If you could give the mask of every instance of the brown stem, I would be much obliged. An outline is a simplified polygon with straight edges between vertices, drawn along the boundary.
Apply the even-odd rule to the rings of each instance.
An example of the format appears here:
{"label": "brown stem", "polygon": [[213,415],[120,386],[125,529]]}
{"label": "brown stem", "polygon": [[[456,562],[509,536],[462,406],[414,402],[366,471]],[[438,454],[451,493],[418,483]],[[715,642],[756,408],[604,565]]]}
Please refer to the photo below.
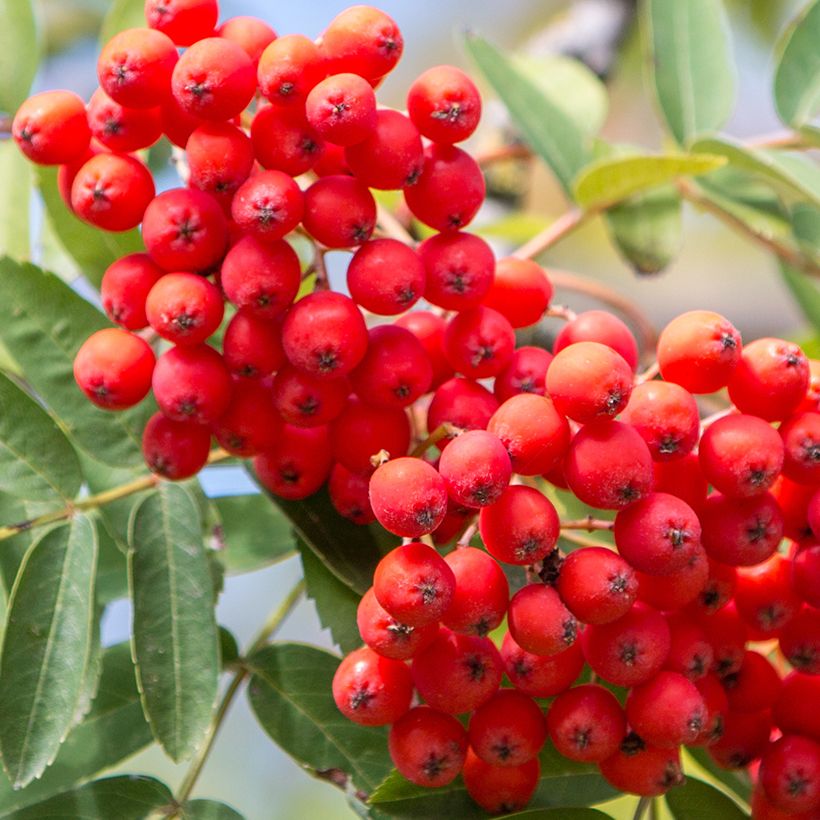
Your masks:
{"label": "brown stem", "polygon": [[449,422],[445,422],[440,425],[413,449],[410,454],[411,457],[420,457],[432,446],[443,439],[456,436],[460,434],[462,430]]}
{"label": "brown stem", "polygon": [[814,147],[804,139],[802,135],[798,133],[789,131],[782,131],[769,134],[764,134],[749,138],[745,141],[745,145],[750,148],[801,149]]}
{"label": "brown stem", "polygon": [[657,361],[653,361],[645,370],[635,375],[635,384],[641,384],[645,382],[650,381],[656,377],[659,373],[659,365]]}
{"label": "brown stem", "polygon": [[584,530],[591,532],[598,530],[612,530],[615,522],[606,520],[598,519],[589,516],[585,518],[561,521],[560,524],[561,530]]}
{"label": "brown stem", "polygon": [[576,312],[567,306],[556,304],[552,304],[546,312],[544,317],[551,317],[560,318],[566,321],[573,321],[577,316]]}
{"label": "brown stem", "polygon": [[319,246],[316,242],[314,245],[314,257],[307,275],[314,273],[316,277],[314,290],[328,290],[330,289],[325,257],[326,249]]}
{"label": "brown stem", "polygon": [[476,162],[483,168],[498,162],[517,159],[531,159],[534,155],[529,147],[521,144],[511,144],[501,146],[476,153],[475,158]]}
{"label": "brown stem", "polygon": [[596,210],[583,210],[576,208],[565,213],[551,224],[513,252],[512,256],[524,259],[530,259],[538,256],[574,231],[596,214]]}
{"label": "brown stem", "polygon": [[475,521],[469,525],[458,540],[456,547],[461,548],[469,547],[471,541],[478,529],[477,523]]}
{"label": "brown stem", "polygon": [[[69,518],[77,512],[96,508],[153,487],[162,479],[158,475],[149,474],[122,485],[110,489],[69,504],[62,508],[19,523],[0,527],[0,541],[10,538],[25,531]],[[231,454],[221,449],[215,449],[209,456],[208,463],[214,463],[229,458]]]}
{"label": "brown stem", "polygon": [[381,229],[381,232],[386,236],[401,242],[411,247],[416,245],[415,239],[399,220],[386,208],[378,202],[377,207],[377,223]]}
{"label": "brown stem", "polygon": [[599,542],[587,537],[578,534],[572,531],[562,531],[560,537],[565,540],[583,547],[601,547],[609,549],[612,549],[611,545]]}
{"label": "brown stem", "polygon": [[772,252],[789,265],[811,276],[820,277],[820,266],[791,247],[772,237],[758,231],[701,193],[691,182],[684,180],[678,180],[677,187],[682,197],[698,208],[713,215],[735,230],[741,233],[767,250]]}

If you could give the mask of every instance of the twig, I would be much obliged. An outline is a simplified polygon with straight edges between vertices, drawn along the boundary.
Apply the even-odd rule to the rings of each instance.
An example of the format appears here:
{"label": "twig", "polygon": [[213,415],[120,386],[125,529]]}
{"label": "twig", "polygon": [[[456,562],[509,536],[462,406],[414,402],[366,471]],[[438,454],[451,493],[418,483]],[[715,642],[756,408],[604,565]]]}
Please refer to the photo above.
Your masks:
{"label": "twig", "polygon": [[759,135],[746,140],[745,145],[750,148],[802,149],[814,147],[799,133],[788,131],[775,132],[775,133]]}
{"label": "twig", "polygon": [[633,816],[633,820],[642,820],[650,806],[652,801],[652,797],[641,797],[637,805]]}
{"label": "twig", "polygon": [[772,252],[789,265],[811,276],[820,277],[820,266],[791,247],[774,238],[756,230],[706,196],[702,195],[692,183],[682,179],[677,182],[678,190],[682,197],[698,208],[711,214],[770,252]]}
{"label": "twig", "polygon": [[583,547],[601,547],[611,549],[611,545],[599,542],[581,535],[579,535],[572,531],[562,531],[560,534],[560,538]]}
{"label": "twig", "polygon": [[527,145],[515,144],[508,144],[476,153],[475,158],[476,162],[483,168],[498,162],[519,159],[530,159],[534,157],[532,150]]}
{"label": "twig", "polygon": [[[158,475],[148,474],[127,483],[69,504],[62,508],[19,523],[0,527],[0,541],[10,538],[25,531],[69,518],[78,512],[99,507],[153,487],[162,479]],[[217,449],[210,452],[208,463],[214,463],[228,458],[232,455],[223,449]]]}
{"label": "twig", "polygon": [[701,433],[712,424],[722,418],[730,414],[734,411],[734,407],[727,407],[715,412],[710,415],[703,418],[700,422],[700,427]]}
{"label": "twig", "polygon": [[564,319],[566,321],[573,321],[577,316],[576,312],[567,306],[556,304],[552,304],[544,315],[547,317],[552,317]]}
{"label": "twig", "polygon": [[469,547],[472,539],[476,534],[478,527],[476,522],[474,520],[465,530],[459,539],[456,545],[456,548],[462,548]]}
{"label": "twig", "polygon": [[[237,669],[226,690],[214,716],[205,741],[180,785],[175,802],[178,808],[172,817],[179,817],[182,806],[190,796],[212,749],[217,735],[235,697],[249,673],[248,667],[243,664]],[[244,657],[249,657],[263,647],[290,613],[298,602],[305,590],[305,580],[300,580],[291,590],[282,603],[268,618],[259,633],[246,652]]]}
{"label": "twig", "polygon": [[653,380],[659,373],[659,365],[656,359],[643,371],[635,375],[635,384],[641,384]]}
{"label": "twig", "polygon": [[420,457],[432,446],[443,439],[456,436],[460,434],[462,430],[449,422],[445,422],[440,425],[413,449],[410,454],[411,457]]}
{"label": "twig", "polygon": [[561,530],[584,530],[588,532],[592,532],[598,530],[612,530],[614,527],[614,522],[608,520],[596,519],[591,516],[585,518],[562,521],[560,523]]}
{"label": "twig", "polygon": [[538,256],[546,250],[554,245],[577,229],[598,212],[594,210],[582,210],[577,208],[566,212],[553,223],[517,249],[513,251],[512,256],[523,259],[530,259]]}
{"label": "twig", "polygon": [[377,203],[377,223],[380,227],[383,234],[388,237],[394,239],[412,247],[417,243],[414,238],[410,233],[392,213],[380,203]]}

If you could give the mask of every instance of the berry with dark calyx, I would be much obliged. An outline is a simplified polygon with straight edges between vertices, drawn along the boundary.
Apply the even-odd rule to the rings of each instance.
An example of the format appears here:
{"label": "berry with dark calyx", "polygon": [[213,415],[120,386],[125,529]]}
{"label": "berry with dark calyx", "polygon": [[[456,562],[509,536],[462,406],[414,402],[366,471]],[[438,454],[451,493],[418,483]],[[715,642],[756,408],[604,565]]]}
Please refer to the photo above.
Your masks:
{"label": "berry with dark calyx", "polygon": [[92,402],[103,409],[120,410],[136,405],[146,396],[151,387],[152,374],[155,368],[155,356],[150,346],[140,337],[118,328],[106,328],[98,331],[88,337],[76,354],[73,365],[74,377],[79,387]]}
{"label": "berry with dark calyx", "polygon": [[618,790],[647,797],[663,795],[671,788],[681,784],[684,780],[677,748],[660,748],[648,744],[633,732],[625,737],[615,754],[599,763],[601,773],[608,782]]}
{"label": "berry with dark calyx", "polygon": [[710,311],[697,310],[685,313],[670,321],[660,335],[657,347],[657,359],[663,380],[675,382],[693,394],[712,393],[726,386],[740,360],[742,344],[740,334],[725,317]]}
{"label": "berry with dark calyx", "polygon": [[356,524],[364,526],[376,520],[369,502],[369,482],[366,477],[352,472],[337,462],[333,465],[328,484],[328,490],[331,502],[338,513]]}
{"label": "berry with dark calyx", "polygon": [[780,650],[789,663],[797,670],[810,675],[820,675],[820,610],[805,605],[781,631],[779,637],[779,644]]}
{"label": "berry with dark calyx", "polygon": [[174,421],[158,412],[149,419],[143,431],[142,442],[142,450],[146,465],[154,473],[170,480],[182,480],[195,475],[206,465],[209,456],[211,435],[207,427],[195,423]]}
{"label": "berry with dark calyx", "polygon": [[805,484],[820,484],[820,413],[808,412],[794,415],[780,425],[779,432],[784,444],[784,453],[783,474],[791,480]]}
{"label": "berry with dark calyx", "polygon": [[632,425],[645,440],[655,461],[670,461],[680,459],[694,448],[699,436],[699,417],[697,404],[691,394],[683,388],[671,382],[649,381],[635,386],[627,406],[621,416],[621,420]]}
{"label": "berry with dark calyx", "polygon": [[253,175],[240,186],[233,197],[231,205],[231,214],[234,221],[241,230],[265,242],[275,241],[281,239],[293,230],[302,220],[304,205],[304,197],[298,186],[290,176],[278,170],[268,170]]}
{"label": "berry with dark calyx", "polygon": [[351,397],[342,413],[332,422],[331,439],[334,459],[353,472],[369,475],[375,468],[370,459],[374,454],[384,450],[393,458],[404,456],[408,450],[411,436],[410,425],[406,412],[399,408],[382,409],[370,407],[355,397]]}
{"label": "berry with dark calyx", "polygon": [[416,251],[395,239],[383,238],[364,243],[353,256],[347,269],[347,282],[351,298],[364,309],[380,315],[393,315],[402,313],[412,307],[424,293],[425,281],[424,265]]}
{"label": "berry with dark calyx", "polygon": [[376,104],[375,94],[370,84],[362,77],[352,73],[339,73],[322,80],[308,94],[306,100],[306,114],[308,121],[321,138],[340,146],[353,146],[373,135],[377,127]]}
{"label": "berry with dark calyx", "polygon": [[480,379],[494,376],[503,370],[510,361],[515,344],[514,331],[507,319],[498,312],[486,307],[479,307],[456,314],[448,323],[444,337],[444,353],[452,367],[458,372],[469,378]]}
{"label": "berry with dark calyx", "polygon": [[447,491],[445,481],[433,467],[420,459],[403,457],[393,459],[381,465],[374,473],[370,485],[370,501],[377,520],[389,531],[402,537],[416,538],[434,531],[443,519],[447,508]]}
{"label": "berry with dark calyx", "polygon": [[[612,421],[600,420],[587,424],[574,436],[564,461],[564,476],[570,488],[577,497],[590,506],[603,509],[621,509],[645,497],[651,492],[653,484],[653,463],[647,446],[639,434],[629,425]],[[548,374],[552,373],[557,356]]]}
{"label": "berry with dark calyx", "polygon": [[546,395],[546,374],[553,357],[549,352],[541,348],[529,346],[523,346],[516,349],[513,354],[511,361],[503,371],[497,375],[494,384],[494,392],[499,401],[503,402],[515,395],[522,394],[533,394],[542,396]]}
{"label": "berry with dark calyx", "polygon": [[708,485],[702,473],[697,454],[689,453],[680,458],[670,461],[654,461],[654,470],[655,490],[659,492],[665,492],[682,499],[699,514],[707,497]]}
{"label": "berry with dark calyx", "polygon": [[700,617],[700,623],[704,629],[707,639],[712,645],[714,658],[713,665],[713,671],[721,678],[734,673],[740,669],[745,653],[745,647],[748,636],[748,629],[737,613],[733,602],[713,614]]}
{"label": "berry with dark calyx", "polygon": [[443,341],[446,324],[443,318],[429,311],[413,310],[397,318],[394,324],[410,331],[420,342],[426,351],[432,367],[433,373],[431,388],[436,389],[442,384],[453,376],[453,370],[447,361],[443,351]]}
{"label": "berry with dark calyx", "polygon": [[188,46],[212,34],[216,26],[218,14],[217,0],[145,0],[144,13],[149,26],[165,33],[179,46]]}
{"label": "berry with dark calyx", "polygon": [[303,222],[304,228],[318,241],[329,248],[348,248],[361,245],[371,238],[376,222],[376,203],[368,188],[359,181],[349,176],[334,175],[321,178],[305,191],[305,204]]}
{"label": "berry with dark calyx", "polygon": [[728,700],[724,689],[718,677],[711,672],[693,682],[703,698],[706,709],[707,719],[699,735],[691,745],[698,746],[711,746],[723,736],[725,720],[729,712]]}
{"label": "berry with dark calyx", "polygon": [[94,138],[112,151],[126,153],[146,148],[154,144],[162,134],[162,121],[160,108],[130,108],[123,106],[112,99],[101,89],[96,89],[88,104],[88,121]]}
{"label": "berry with dark calyx", "polygon": [[776,701],[780,690],[780,678],[773,666],[762,654],[754,651],[745,651],[739,669],[721,677],[721,681],[727,696],[729,707],[733,712],[750,713],[770,709]]}
{"label": "berry with dark calyx", "polygon": [[250,135],[256,158],[263,168],[276,170],[295,177],[311,170],[318,162],[326,145],[306,119],[302,110],[293,107],[281,108],[275,105],[267,105],[259,108],[251,124]]}
{"label": "berry with dark calyx", "polygon": [[172,347],[160,356],[154,369],[152,384],[154,395],[161,411],[171,419],[179,421],[191,421],[202,424],[209,424],[217,420],[226,410],[230,401],[232,381],[224,361],[217,351],[205,344]]}
{"label": "berry with dark calyx", "polygon": [[356,723],[367,726],[376,726],[396,723],[410,708],[413,684],[409,668],[403,662],[381,657],[366,646],[352,652],[344,658],[337,669],[333,679],[332,690],[335,703],[345,717]]}
{"label": "berry with dark calyx", "polygon": [[84,103],[80,97],[71,91],[60,90],[42,92],[27,99],[21,104],[14,117],[11,128],[12,135],[20,150],[33,162],[44,165],[59,165],[80,159],[87,153],[91,136]]}
{"label": "berry with dark calyx", "polygon": [[328,479],[332,465],[328,427],[324,426],[306,428],[285,424],[275,445],[256,456],[253,462],[254,471],[262,484],[275,495],[290,500],[300,500],[314,494]]}
{"label": "berry with dark calyx", "polygon": [[563,602],[579,621],[586,624],[602,624],[614,621],[625,615],[632,607],[638,591],[638,582],[633,568],[618,554],[604,547],[583,547],[570,553],[562,563],[556,586]]}
{"label": "berry with dark calyx", "polygon": [[597,342],[578,342],[559,351],[551,363],[546,378],[547,391],[559,411],[570,418],[583,424],[599,419],[614,418],[626,407],[632,391],[633,373],[628,363],[614,350]]}
{"label": "berry with dark calyx", "polygon": [[570,429],[566,418],[557,411],[552,401],[546,396],[523,393],[508,398],[491,417],[487,430],[499,438],[509,455],[513,471],[518,474],[527,476],[547,473],[561,462],[569,446],[570,440]]}
{"label": "berry with dark calyx", "polygon": [[284,352],[281,345],[281,328],[279,324],[262,319],[249,310],[239,309],[227,324],[223,338],[223,358],[232,375],[242,378],[253,379],[265,378],[281,368],[285,361]]}
{"label": "berry with dark calyx", "polygon": [[525,650],[516,643],[509,631],[502,641],[501,653],[506,673],[512,684],[521,691],[533,697],[542,698],[551,697],[569,688],[577,679],[584,665],[584,658],[578,641],[563,651],[550,656],[536,655]]}
{"label": "berry with dark calyx", "polygon": [[458,231],[434,234],[418,246],[418,253],[424,265],[426,273],[425,298],[432,304],[445,309],[460,311],[476,307],[482,302],[493,282],[495,263],[494,253],[485,240],[474,234]]}
{"label": "berry with dark calyx", "polygon": [[727,711],[723,724],[723,731],[720,737],[708,747],[709,755],[720,768],[731,769],[739,769],[747,766],[760,757],[767,747],[772,727],[771,713],[767,710],[755,713],[744,713]]}
{"label": "berry with dark calyx", "polygon": [[540,773],[540,765],[537,757],[517,766],[496,766],[485,762],[469,748],[463,771],[464,781],[469,795],[480,807],[491,814],[507,814],[524,808],[530,801],[537,787]]}
{"label": "berry with dark calyx", "polygon": [[418,706],[411,709],[392,726],[388,738],[388,746],[391,758],[398,771],[411,782],[424,787],[432,788],[447,785],[461,772],[467,753],[468,745],[466,732],[457,719],[450,715],[426,706]]}
{"label": "berry with dark calyx", "polygon": [[492,284],[483,301],[484,305],[496,310],[507,318],[514,328],[528,327],[539,321],[548,308],[553,295],[553,288],[543,268],[532,260],[507,257],[498,260]]}
{"label": "berry with dark calyx", "polygon": [[613,694],[601,685],[585,684],[567,690],[559,694],[550,706],[547,715],[547,726],[550,738],[557,751],[565,757],[581,762],[600,762],[615,754],[626,733],[626,720],[623,709]]}
{"label": "berry with dark calyx", "polygon": [[385,657],[400,660],[408,659],[431,642],[438,635],[438,625],[434,622],[421,626],[410,626],[397,620],[381,606],[375,596],[373,587],[362,597],[357,610],[357,625],[362,639],[372,650]]}
{"label": "berry with dark calyx", "polygon": [[707,615],[712,614],[722,608],[732,599],[736,585],[736,568],[718,562],[708,558],[708,573],[706,582],[689,606],[688,611],[694,615]]}
{"label": "berry with dark calyx", "polygon": [[510,602],[508,612],[508,623],[510,632],[517,644],[527,651],[539,655],[554,655],[565,650],[575,642],[579,631],[578,623],[574,615],[566,608],[559,595],[554,588],[538,583],[526,585],[513,596]]}
{"label": "berry with dark calyx", "polygon": [[106,270],[101,281],[100,292],[103,307],[111,320],[128,330],[139,330],[147,326],[146,301],[149,292],[165,272],[155,264],[146,253],[134,253],[120,258],[111,264]]}
{"label": "berry with dark calyx", "polygon": [[651,679],[662,667],[669,653],[671,642],[670,631],[667,622],[660,613],[642,604],[635,604],[629,612],[616,621],[601,625],[590,625],[581,634],[581,643],[585,658],[594,671],[603,679],[618,686],[635,686]]}
{"label": "berry with dark calyx", "polygon": [[665,663],[664,668],[678,673],[695,682],[706,676],[713,665],[714,651],[706,636],[705,629],[690,616],[682,613],[669,612],[666,616],[671,638],[670,651]]}
{"label": "berry with dark calyx", "polygon": [[516,690],[501,689],[489,700],[480,706],[471,716],[468,731],[470,747],[482,760],[493,765],[507,767],[518,766],[537,756],[547,737],[546,723],[541,709],[532,698]]}
{"label": "berry with dark calyx", "polygon": [[760,783],[768,798],[775,806],[789,812],[816,811],[820,806],[820,743],[798,735],[785,735],[772,744],[762,757],[760,769]]}
{"label": "berry with dark calyx", "polygon": [[269,100],[277,105],[296,108],[303,104],[308,94],[326,75],[326,64],[317,46],[308,38],[300,34],[289,34],[277,38],[265,48],[259,60],[257,74],[260,92]]}
{"label": "berry with dark calyx", "polygon": [[[463,430],[486,429],[490,419],[499,405],[494,396],[484,387],[476,382],[464,378],[456,377],[446,381],[436,389],[427,411],[427,429],[431,432],[448,423]],[[442,450],[451,439],[446,438],[437,443]]]}
{"label": "berry with dark calyx", "polygon": [[703,699],[695,684],[682,675],[671,671],[661,671],[651,679],[631,689],[626,704],[626,714],[630,727],[648,743],[663,748],[674,748],[685,743],[690,743],[697,739],[706,724],[707,712]]}
{"label": "berry with dark calyx", "polygon": [[369,330],[367,351],[364,357],[351,374],[351,384],[358,397],[375,407],[405,407],[412,404],[429,389],[432,379],[432,367],[424,347],[410,331],[394,325],[380,325]]}
{"label": "berry with dark calyx", "polygon": [[282,333],[283,348],[288,359],[295,367],[318,376],[333,378],[348,375],[364,358],[368,345],[368,335],[364,320],[355,303],[345,295],[329,291],[317,291],[298,301],[288,313],[284,321]]}
{"label": "berry with dark calyx", "polygon": [[473,430],[458,435],[442,453],[439,462],[439,473],[446,483],[449,494],[457,503],[473,508],[487,507],[495,503],[509,484],[511,473],[510,459],[501,441],[491,431]]}
{"label": "berry with dark calyx", "polygon": [[484,636],[501,624],[508,607],[509,601],[509,586],[506,576],[496,560],[486,553],[473,547],[460,547],[444,557],[454,574],[456,583],[450,604],[442,618],[443,624],[455,632]]}
{"label": "berry with dark calyx", "polygon": [[516,484],[507,488],[493,505],[483,508],[479,515],[479,529],[482,540],[490,554],[502,562],[521,565],[529,565],[541,560],[551,552],[557,541],[560,529],[560,522],[554,506],[542,493],[533,488]]}
{"label": "berry with dark calyx", "polygon": [[151,326],[160,336],[177,344],[191,345],[203,342],[218,329],[223,317],[224,307],[222,297],[218,289],[206,279],[196,274],[188,273],[169,273],[158,280],[149,293],[145,305],[146,315]]}
{"label": "berry with dark calyx", "polygon": [[448,65],[441,65],[426,70],[415,79],[408,92],[407,99],[407,108],[410,118],[423,135],[434,142],[452,144],[467,139],[477,127],[481,114],[481,97],[473,81],[461,69]]}
{"label": "berry with dark calyx", "polygon": [[782,680],[780,689],[773,708],[773,717],[779,729],[785,734],[801,734],[820,742],[820,710],[806,708],[807,704],[820,702],[820,676],[807,674],[794,670]]}
{"label": "berry with dark calyx", "polygon": [[343,377],[333,379],[315,375],[286,364],[275,376],[272,384],[273,402],[280,416],[288,423],[302,427],[313,427],[327,424],[339,416],[346,407],[351,384]]}
{"label": "berry with dark calyx", "polygon": [[498,689],[502,678],[503,666],[499,653],[489,638],[455,633],[443,628],[437,637],[426,647],[415,655],[412,662],[413,681],[420,696],[432,707],[451,714],[461,714],[472,711],[491,698]]}
{"label": "berry with dark calyx", "polygon": [[735,598],[738,612],[747,625],[761,635],[774,636],[793,618],[800,608],[801,600],[792,585],[792,561],[781,554],[776,553],[765,561],[750,567],[740,568],[737,572]]}
{"label": "berry with dark calyx", "polygon": [[556,354],[570,345],[580,342],[595,342],[605,345],[621,355],[633,371],[637,369],[639,356],[638,346],[634,336],[628,326],[612,313],[600,310],[591,310],[583,312],[566,322],[557,335],[553,344],[553,353]]}
{"label": "berry with dark calyx", "polygon": [[793,589],[804,602],[816,608],[820,608],[820,544],[812,543],[798,550],[791,563],[792,568],[791,579]]}
{"label": "berry with dark calyx", "polygon": [[211,425],[215,436],[223,448],[234,455],[246,458],[276,447],[283,432],[281,419],[276,411],[271,394],[270,387],[259,380],[239,380],[234,383],[230,402],[224,413]]}
{"label": "berry with dark calyx", "polygon": [[252,144],[245,133],[229,123],[216,122],[203,124],[194,130],[187,142],[186,151],[190,172],[190,184],[195,187],[212,195],[227,205],[231,197],[248,177],[253,167],[254,155]]}
{"label": "berry with dark calyx", "polygon": [[[421,627],[438,621],[445,613],[453,596],[455,585],[455,576],[447,563],[433,548],[419,542],[412,542],[395,548],[380,561],[374,573],[374,595],[381,606],[401,623],[416,627]],[[376,472],[374,479],[380,475]]]}
{"label": "berry with dark calyx", "polygon": [[666,575],[648,574],[641,571],[636,571],[638,583],[638,599],[657,609],[666,610],[674,610],[692,603],[703,590],[708,580],[709,564],[705,551],[700,544],[695,544],[685,565],[676,571]]}

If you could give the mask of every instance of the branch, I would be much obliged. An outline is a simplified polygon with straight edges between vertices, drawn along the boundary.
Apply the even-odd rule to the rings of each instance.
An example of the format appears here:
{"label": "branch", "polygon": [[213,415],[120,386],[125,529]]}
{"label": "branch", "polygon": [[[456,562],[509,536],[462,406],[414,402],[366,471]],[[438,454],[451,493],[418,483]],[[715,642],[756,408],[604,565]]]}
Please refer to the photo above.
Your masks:
{"label": "branch", "polygon": [[565,213],[551,224],[513,252],[512,256],[523,259],[531,259],[539,255],[557,243],[583,225],[593,216],[597,215],[597,210],[591,209],[586,211],[576,208]]}
{"label": "branch", "polygon": [[420,457],[432,446],[443,439],[456,436],[463,432],[462,428],[457,427],[449,422],[445,422],[440,425],[413,449],[410,454],[411,457]]}
{"label": "branch", "polygon": [[715,216],[730,227],[736,230],[755,242],[762,247],[775,254],[789,265],[811,276],[820,277],[820,266],[804,256],[789,246],[770,236],[761,233],[707,197],[701,194],[693,184],[685,180],[679,180],[676,185],[681,196],[695,206]]}
{"label": "branch", "polygon": [[612,530],[614,527],[614,521],[598,519],[588,516],[587,518],[562,521],[560,523],[561,530],[584,530],[588,532],[592,532],[598,530]]}
{"label": "branch", "polygon": [[380,228],[383,235],[396,240],[411,247],[415,247],[416,241],[410,233],[392,213],[380,203],[377,203],[377,223]]}
{"label": "branch", "polygon": [[[99,507],[151,488],[161,481],[161,477],[154,474],[149,474],[127,483],[69,504],[62,508],[19,523],[0,527],[0,541],[10,538],[22,532],[52,523],[70,518],[77,512]],[[211,450],[207,463],[216,463],[231,457],[230,453],[222,449]]]}
{"label": "branch", "polygon": [[816,147],[809,142],[799,133],[788,131],[782,131],[769,134],[764,134],[749,138],[745,142],[745,146],[751,148],[772,148],[784,150],[791,149],[807,149]]}
{"label": "branch", "polygon": [[[243,663],[235,673],[218,707],[208,731],[205,742],[200,748],[181,784],[174,802],[178,807],[172,818],[180,816],[181,807],[190,796],[206,762],[215,741],[217,735],[235,697],[249,673],[249,668]],[[303,578],[293,587],[280,606],[268,618],[256,638],[245,653],[246,658],[263,647],[291,612],[300,599],[305,590],[305,583]]]}

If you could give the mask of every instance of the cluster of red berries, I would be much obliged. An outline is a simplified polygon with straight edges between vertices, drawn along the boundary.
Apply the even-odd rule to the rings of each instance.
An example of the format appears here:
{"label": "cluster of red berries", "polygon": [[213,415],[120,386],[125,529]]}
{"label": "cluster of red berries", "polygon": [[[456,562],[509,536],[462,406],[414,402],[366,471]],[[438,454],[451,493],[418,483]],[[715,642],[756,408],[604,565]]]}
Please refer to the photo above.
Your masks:
{"label": "cluster of red berries", "polygon": [[[365,645],[341,662],[332,691],[341,712],[362,725],[390,725],[389,750],[401,774],[421,786],[445,785],[462,772],[469,793],[487,811],[509,811],[528,803],[539,777],[538,753],[547,739],[567,758],[594,763],[619,790],[658,795],[681,781],[680,745],[704,745],[722,767],[759,766],[756,817],[813,817],[820,811],[820,721],[808,705],[820,692],[820,373],[795,344],[769,338],[746,345],[726,318],[703,310],[682,315],[662,331],[657,352],[660,379],[636,376],[639,349],[627,325],[604,311],[569,315],[552,351],[516,344],[515,329],[535,324],[549,308],[553,289],[543,268],[526,259],[499,259],[480,236],[464,231],[482,204],[485,183],[476,161],[458,146],[477,126],[482,102],[464,73],[445,65],[425,71],[409,89],[406,113],[377,107],[374,90],[402,55],[402,37],[393,20],[376,9],[357,5],[336,17],[316,43],[299,35],[278,36],[261,20],[234,17],[217,28],[216,0],[146,0],[148,27],[119,33],[103,48],[98,65],[100,87],[88,105],[68,91],[40,93],[22,105],[13,122],[14,138],[34,162],[59,165],[59,190],[75,215],[107,231],[141,227],[146,252],[115,261],[102,279],[102,304],[116,325],[90,336],[75,358],[75,379],[94,404],[113,410],[132,407],[152,392],[160,409],[144,428],[144,454],[150,469],[170,479],[188,478],[205,466],[213,436],[231,454],[252,458],[259,480],[281,498],[304,499],[327,483],[334,507],[357,524],[379,523],[405,541],[381,560],[357,621]],[[613,520],[588,521],[588,529],[612,529],[616,549],[585,545],[563,556],[556,547],[564,525],[546,493],[550,486],[568,490],[589,507],[617,512]],[[304,271],[288,237],[297,231],[314,243],[319,260],[327,250],[350,250],[346,295],[322,287],[296,300]],[[380,233],[373,189],[402,190],[408,213],[437,232],[416,246]],[[187,186],[155,194],[154,180],[137,153],[164,134],[186,154]],[[735,410],[703,425],[694,396],[726,389]],[[526,568],[528,582],[511,596],[504,563]],[[426,427],[431,436],[410,455],[413,434]],[[488,635],[507,621],[500,652]],[[153,334],[174,345],[155,358]],[[476,519],[484,549],[469,546]],[[368,327],[364,314],[395,318]],[[586,666],[600,682],[581,683]],[[412,706],[414,689],[426,704]]]}

